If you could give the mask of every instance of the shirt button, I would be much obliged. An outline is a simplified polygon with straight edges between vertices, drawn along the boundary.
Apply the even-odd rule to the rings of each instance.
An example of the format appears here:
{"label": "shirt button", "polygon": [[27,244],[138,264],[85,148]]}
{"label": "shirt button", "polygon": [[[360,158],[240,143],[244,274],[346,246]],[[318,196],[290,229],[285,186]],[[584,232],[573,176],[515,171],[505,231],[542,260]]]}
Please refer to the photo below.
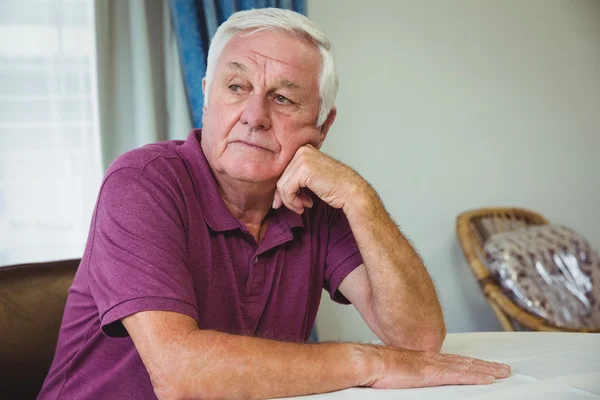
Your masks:
{"label": "shirt button", "polygon": [[253,259],[253,263],[256,264],[258,261],[258,257],[256,257]]}

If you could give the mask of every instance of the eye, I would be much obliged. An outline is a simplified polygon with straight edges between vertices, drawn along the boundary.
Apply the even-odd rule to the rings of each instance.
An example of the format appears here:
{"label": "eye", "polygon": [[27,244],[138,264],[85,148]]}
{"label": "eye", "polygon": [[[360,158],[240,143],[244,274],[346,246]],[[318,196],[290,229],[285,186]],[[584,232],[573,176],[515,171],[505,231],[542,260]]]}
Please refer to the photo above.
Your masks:
{"label": "eye", "polygon": [[275,99],[277,103],[282,104],[293,104],[293,102],[284,96],[282,95],[277,95],[279,94],[275,95]]}
{"label": "eye", "polygon": [[229,90],[234,93],[239,93],[242,89],[241,85],[233,84],[228,86]]}

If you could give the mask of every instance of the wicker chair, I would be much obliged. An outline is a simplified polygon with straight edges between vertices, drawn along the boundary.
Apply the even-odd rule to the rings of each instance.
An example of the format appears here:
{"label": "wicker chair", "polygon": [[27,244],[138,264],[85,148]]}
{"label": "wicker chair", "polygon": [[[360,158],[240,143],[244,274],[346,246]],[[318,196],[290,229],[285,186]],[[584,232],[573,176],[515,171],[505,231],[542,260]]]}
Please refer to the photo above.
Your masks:
{"label": "wicker chair", "polygon": [[574,332],[600,332],[600,330],[574,329],[558,327],[539,317],[522,309],[505,294],[490,271],[485,267],[485,255],[483,251],[484,243],[494,233],[509,231],[529,226],[549,224],[544,216],[538,213],[524,209],[514,208],[485,208],[464,212],[457,217],[457,234],[460,245],[470,268],[487,300],[503,327],[507,331],[524,330]]}

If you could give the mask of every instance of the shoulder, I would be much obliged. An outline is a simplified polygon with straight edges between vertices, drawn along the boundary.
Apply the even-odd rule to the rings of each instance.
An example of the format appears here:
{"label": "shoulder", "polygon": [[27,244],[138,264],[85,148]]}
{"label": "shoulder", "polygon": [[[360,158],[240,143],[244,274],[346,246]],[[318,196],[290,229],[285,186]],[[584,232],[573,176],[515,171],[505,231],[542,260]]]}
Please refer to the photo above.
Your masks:
{"label": "shoulder", "polygon": [[190,178],[183,160],[177,150],[178,142],[172,141],[147,145],[127,152],[115,159],[106,172],[98,194],[97,209],[101,215],[108,214],[117,216],[121,219],[136,217],[138,221],[149,216],[155,219],[157,215],[171,214],[171,217],[181,216],[185,210],[184,194],[190,186]]}
{"label": "shoulder", "polygon": [[128,151],[117,158],[111,163],[104,176],[103,185],[109,180],[113,181],[126,177],[135,178],[152,181],[163,184],[179,186],[190,179],[185,162],[179,153],[178,148],[185,142],[181,141],[168,141],[148,145]]}
{"label": "shoulder", "polygon": [[175,204],[182,209],[184,193],[193,189],[192,179],[188,172],[185,162],[177,150],[183,141],[171,141],[147,145],[127,152],[115,159],[106,172],[100,189],[98,201],[104,203],[113,198],[113,202],[131,203],[142,202],[149,199],[160,200],[163,204],[169,202]]}
{"label": "shoulder", "polygon": [[184,142],[180,141],[168,141],[150,144],[126,152],[114,160],[109,167],[106,174],[108,176],[113,172],[122,168],[131,168],[140,170],[144,170],[156,163],[161,164],[177,163],[178,162],[183,163],[183,160],[176,149]]}

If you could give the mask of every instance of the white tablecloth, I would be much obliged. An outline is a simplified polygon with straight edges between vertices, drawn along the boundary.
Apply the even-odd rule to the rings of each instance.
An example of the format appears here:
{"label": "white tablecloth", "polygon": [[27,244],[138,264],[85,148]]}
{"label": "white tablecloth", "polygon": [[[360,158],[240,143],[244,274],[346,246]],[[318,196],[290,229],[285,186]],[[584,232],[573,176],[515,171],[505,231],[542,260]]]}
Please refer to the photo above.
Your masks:
{"label": "white tablecloth", "polygon": [[532,399],[557,400],[600,399],[600,334],[522,332],[487,332],[481,333],[448,334],[441,352],[459,354],[509,364],[512,368],[511,376],[488,385],[474,386],[447,386],[431,388],[393,390],[382,390],[363,388],[353,388],[326,394],[298,397],[297,399],[313,400],[344,399],[400,399],[404,400],[427,399],[441,400],[464,399],[483,399],[487,400],[506,399]]}

